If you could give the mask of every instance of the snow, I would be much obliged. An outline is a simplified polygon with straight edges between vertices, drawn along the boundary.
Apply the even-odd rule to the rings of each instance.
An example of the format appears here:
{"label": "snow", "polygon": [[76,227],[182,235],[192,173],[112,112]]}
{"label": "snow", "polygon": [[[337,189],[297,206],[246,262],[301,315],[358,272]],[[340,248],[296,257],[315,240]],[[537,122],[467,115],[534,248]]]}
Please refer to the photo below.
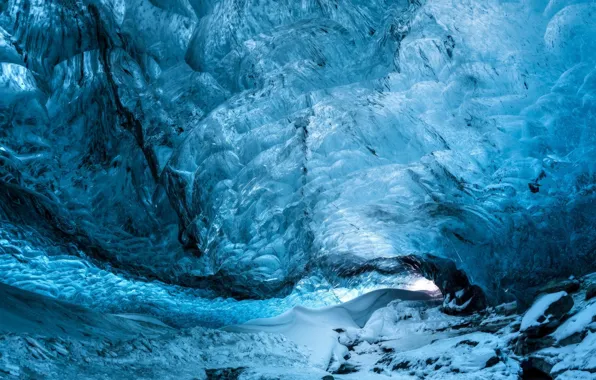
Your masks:
{"label": "snow", "polygon": [[4,285],[0,285],[0,295],[3,301],[0,307],[0,377],[11,374],[17,378],[103,379],[108,378],[168,379],[195,378],[204,379],[206,371],[218,369],[251,367],[245,374],[246,378],[257,379],[268,374],[274,374],[292,379],[309,379],[323,377],[327,372],[311,366],[306,357],[296,345],[279,334],[234,333],[198,327],[180,330],[168,327],[149,316],[137,315],[119,316],[97,313],[45,297]]}
{"label": "snow", "polygon": [[572,316],[560,326],[557,329],[552,335],[558,342],[573,335],[580,332],[585,331],[590,324],[595,321],[596,315],[596,300],[591,302],[583,308],[576,314]]}
{"label": "snow", "polygon": [[[551,316],[545,314],[550,305],[564,297],[568,295],[565,291],[561,291],[556,293],[546,294],[537,299],[524,316],[521,323],[520,331],[524,331],[531,327],[538,326],[547,322]],[[541,317],[545,317],[547,321],[537,321]]]}
{"label": "snow", "polygon": [[337,329],[352,330],[362,328],[374,312],[395,300],[429,300],[430,296],[425,293],[394,289],[380,289],[366,294],[346,303],[340,305],[319,309],[311,309],[303,307],[295,307],[280,316],[266,319],[258,319],[249,321],[241,325],[229,326],[225,328],[226,331],[241,332],[250,332],[261,331],[271,333],[281,333],[298,345],[308,347],[312,364],[325,370],[333,357],[340,364],[347,351],[338,341]]}
{"label": "snow", "polygon": [[574,370],[570,370],[572,371],[567,371],[558,376],[557,375],[557,380],[592,380],[595,378],[594,373],[588,371]]}
{"label": "snow", "polygon": [[[500,342],[492,334],[478,333],[460,335],[455,338],[442,339],[419,348],[396,354],[391,363],[392,366],[403,367],[403,371],[408,372],[415,371],[417,375],[427,376],[432,375],[437,377],[454,372],[465,374],[485,370],[485,376],[491,376],[490,373],[494,373],[493,378],[506,378],[517,379],[517,373],[514,369],[509,375],[504,368],[505,364],[500,363],[500,358],[496,364],[490,365],[490,360],[495,360],[498,356],[496,351]],[[429,361],[434,365],[428,365]]]}
{"label": "snow", "polygon": [[[481,378],[504,379],[518,379],[519,365],[503,356],[507,341],[498,335],[481,332],[470,332],[465,329],[458,331],[455,326],[468,324],[470,319],[446,315],[440,312],[438,300],[426,297],[413,297],[410,292],[393,290],[394,294],[387,299],[396,298],[383,307],[370,307],[379,304],[375,299],[380,296],[379,291],[364,295],[346,304],[318,310],[295,308],[279,317],[250,321],[245,324],[226,328],[226,330],[251,332],[258,331],[281,333],[300,347],[305,347],[312,365],[333,373],[338,378],[352,379],[385,378],[410,379],[432,376],[437,379],[477,379]],[[356,322],[353,311],[367,307],[369,316],[364,325]],[[357,372],[339,375],[333,372],[338,371],[342,365],[354,367]],[[499,321],[495,315],[491,321]]]}
{"label": "snow", "polygon": [[596,373],[596,333],[588,333],[586,337],[578,344],[573,346],[569,349],[556,349],[549,351],[552,353],[558,354],[558,359],[560,360],[553,368],[551,372],[556,374],[574,370],[585,371],[593,373]]}
{"label": "snow", "polygon": [[[35,377],[70,379],[82,378],[95,379],[131,377],[142,379],[217,378],[261,379],[280,378],[295,380],[318,379],[331,375],[338,379],[408,379],[431,378],[441,380],[518,379],[521,372],[520,362],[526,359],[514,353],[521,316],[484,313],[465,316],[452,316],[441,313],[441,301],[424,293],[393,289],[377,290],[340,305],[316,309],[296,307],[276,317],[254,320],[222,329],[169,327],[152,317],[140,314],[118,315],[98,313],[2,284],[0,291],[3,301],[0,305],[0,373],[10,378]],[[551,374],[558,379],[591,379],[596,368],[596,334],[588,330],[581,342],[562,346],[554,345],[532,353],[532,357],[543,358],[554,365]],[[593,303],[579,303],[575,314],[553,334],[586,329],[584,322],[593,310]],[[575,296],[579,299],[586,295],[583,290]]]}

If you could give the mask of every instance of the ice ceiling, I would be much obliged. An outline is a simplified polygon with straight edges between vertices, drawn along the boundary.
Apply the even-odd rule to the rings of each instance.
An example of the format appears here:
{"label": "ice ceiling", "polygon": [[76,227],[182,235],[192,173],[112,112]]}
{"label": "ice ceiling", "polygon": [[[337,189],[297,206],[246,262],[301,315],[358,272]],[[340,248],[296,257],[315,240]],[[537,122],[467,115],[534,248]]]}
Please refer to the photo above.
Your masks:
{"label": "ice ceiling", "polygon": [[[217,323],[274,313],[293,304],[330,304],[354,289],[416,285],[424,275],[449,293],[449,273],[459,270],[491,300],[524,297],[523,290],[547,279],[596,269],[595,134],[596,92],[596,3],[588,0],[365,0],[10,0],[0,3],[0,281],[100,309],[160,312]],[[212,309],[226,310],[227,315],[213,318]]]}

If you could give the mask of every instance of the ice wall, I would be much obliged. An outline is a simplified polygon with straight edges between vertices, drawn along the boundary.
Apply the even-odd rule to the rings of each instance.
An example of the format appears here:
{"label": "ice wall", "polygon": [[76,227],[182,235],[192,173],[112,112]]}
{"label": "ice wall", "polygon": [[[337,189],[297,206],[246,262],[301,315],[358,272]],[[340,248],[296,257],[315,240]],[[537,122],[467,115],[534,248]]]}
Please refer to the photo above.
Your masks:
{"label": "ice wall", "polygon": [[[90,0],[83,1],[11,0],[0,6],[1,207],[4,221],[33,228],[52,241],[73,245],[91,259],[140,278],[210,290],[224,296],[265,298],[286,293],[306,274],[320,271],[332,284],[337,271],[327,263],[363,263],[381,258],[433,255],[451,260],[492,298],[523,297],[522,290],[550,278],[595,269],[594,149],[596,5],[593,1],[311,0],[296,1]],[[360,285],[381,280],[370,276],[358,280]]]}

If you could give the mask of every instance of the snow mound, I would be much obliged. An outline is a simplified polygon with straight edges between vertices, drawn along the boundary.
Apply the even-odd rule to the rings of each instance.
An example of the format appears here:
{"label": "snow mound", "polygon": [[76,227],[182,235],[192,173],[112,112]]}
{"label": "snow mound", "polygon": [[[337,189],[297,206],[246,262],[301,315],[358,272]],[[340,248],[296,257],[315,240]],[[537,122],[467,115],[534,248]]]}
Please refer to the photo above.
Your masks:
{"label": "snow mound", "polygon": [[302,307],[295,307],[285,313],[273,318],[251,320],[242,325],[228,326],[223,330],[237,332],[257,332],[280,333],[300,346],[306,346],[310,352],[311,361],[315,366],[326,369],[329,363],[334,359],[340,362],[347,352],[344,346],[340,345],[338,341],[338,331],[349,329],[358,329],[363,327],[375,311],[396,300],[430,300],[431,296],[423,292],[419,292],[395,289],[380,289],[366,294],[344,304],[318,309],[313,309]]}

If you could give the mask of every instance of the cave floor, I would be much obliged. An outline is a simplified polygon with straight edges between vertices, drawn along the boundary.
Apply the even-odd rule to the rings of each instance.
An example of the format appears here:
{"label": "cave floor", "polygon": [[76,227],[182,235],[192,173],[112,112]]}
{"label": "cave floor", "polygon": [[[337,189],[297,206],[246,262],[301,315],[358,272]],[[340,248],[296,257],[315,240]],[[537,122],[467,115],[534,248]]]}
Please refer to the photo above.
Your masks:
{"label": "cave floor", "polygon": [[422,293],[397,290],[378,290],[341,305],[317,309],[296,307],[277,317],[250,321],[245,324],[217,329],[198,327],[179,329],[170,327],[152,317],[134,314],[103,314],[5,285],[0,286],[3,301],[0,307],[0,375],[7,378],[114,379],[345,379],[516,379],[520,378],[593,379],[596,375],[596,298],[585,300],[594,276],[582,278],[580,289],[569,295],[574,307],[545,333],[531,335],[520,326],[542,323],[540,307],[534,306],[524,316],[517,313],[511,303],[466,316],[452,316],[442,313],[440,301]]}

